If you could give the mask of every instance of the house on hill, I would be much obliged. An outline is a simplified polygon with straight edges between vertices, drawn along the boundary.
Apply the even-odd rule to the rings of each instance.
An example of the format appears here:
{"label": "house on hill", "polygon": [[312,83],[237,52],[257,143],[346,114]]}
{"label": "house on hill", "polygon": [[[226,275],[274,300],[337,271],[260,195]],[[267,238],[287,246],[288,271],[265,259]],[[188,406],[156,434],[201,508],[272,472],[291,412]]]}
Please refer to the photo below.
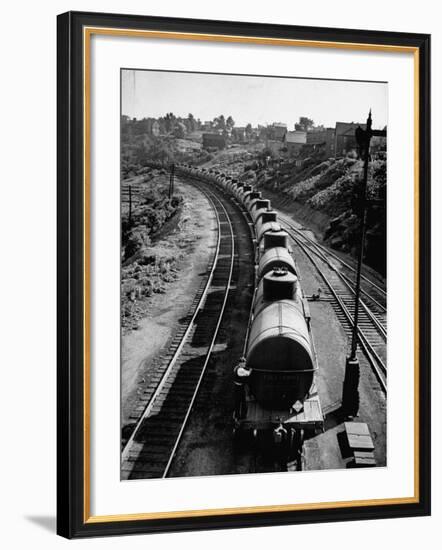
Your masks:
{"label": "house on hill", "polygon": [[318,149],[322,149],[327,157],[331,157],[334,156],[335,138],[335,128],[326,128],[322,127],[319,129],[315,129],[307,132],[307,145],[311,146],[313,151],[317,151]]}
{"label": "house on hill", "polygon": [[279,141],[283,141],[284,137],[287,132],[287,126],[285,123],[275,122],[272,125],[267,128],[267,135],[269,139]]}
{"label": "house on hill", "polygon": [[358,150],[357,140],[356,142],[355,132],[358,127],[360,127],[365,130],[366,125],[361,123],[354,123],[336,122],[335,134],[334,141],[334,149],[336,157],[344,156],[353,150]]}
{"label": "house on hill", "polygon": [[298,156],[302,147],[307,143],[307,131],[289,131],[285,133],[284,140],[285,145],[287,149],[287,153],[290,158],[293,158]]}
{"label": "house on hill", "polygon": [[258,133],[258,137],[259,139],[264,141],[264,140],[268,139],[268,127],[262,125],[258,125],[257,131]]}
{"label": "house on hill", "polygon": [[224,135],[216,133],[203,133],[202,137],[203,143],[203,147],[207,149],[208,148],[213,148],[224,149],[226,146],[226,138]]}

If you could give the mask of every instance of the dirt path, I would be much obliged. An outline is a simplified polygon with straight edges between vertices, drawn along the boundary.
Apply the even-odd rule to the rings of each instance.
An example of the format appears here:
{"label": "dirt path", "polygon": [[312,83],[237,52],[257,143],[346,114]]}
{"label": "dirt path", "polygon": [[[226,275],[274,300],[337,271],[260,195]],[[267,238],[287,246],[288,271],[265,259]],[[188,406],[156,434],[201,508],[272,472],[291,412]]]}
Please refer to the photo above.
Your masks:
{"label": "dirt path", "polygon": [[122,427],[128,423],[130,414],[137,402],[139,396],[155,365],[155,361],[167,348],[179,324],[179,320],[186,315],[196,292],[205,276],[212,253],[216,245],[217,231],[215,214],[206,198],[192,186],[176,181],[176,193],[185,196],[179,220],[168,234],[163,234],[155,244],[153,250],[167,249],[169,255],[177,259],[176,270],[176,279],[165,284],[164,293],[153,294],[147,300],[147,315],[138,321],[138,329],[129,331],[121,337],[121,379]]}

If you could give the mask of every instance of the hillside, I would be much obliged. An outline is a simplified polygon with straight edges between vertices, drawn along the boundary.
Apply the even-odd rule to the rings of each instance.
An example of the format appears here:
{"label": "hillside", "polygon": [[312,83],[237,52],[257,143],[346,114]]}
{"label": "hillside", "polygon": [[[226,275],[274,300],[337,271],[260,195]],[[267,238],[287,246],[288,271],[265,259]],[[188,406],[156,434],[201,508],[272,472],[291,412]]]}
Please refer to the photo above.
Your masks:
{"label": "hillside", "polygon": [[[354,158],[326,159],[312,157],[303,160],[300,167],[294,162],[265,158],[266,152],[255,152],[254,160],[250,160],[250,155],[245,155],[228,163],[224,159],[218,158],[212,160],[208,165],[228,171],[262,189],[277,208],[279,203],[292,210],[298,219],[312,228],[325,243],[338,250],[356,257],[359,243],[360,189],[363,165],[362,161]],[[386,275],[386,160],[375,160],[370,163],[368,187],[368,198],[366,242],[364,261],[384,276]]]}

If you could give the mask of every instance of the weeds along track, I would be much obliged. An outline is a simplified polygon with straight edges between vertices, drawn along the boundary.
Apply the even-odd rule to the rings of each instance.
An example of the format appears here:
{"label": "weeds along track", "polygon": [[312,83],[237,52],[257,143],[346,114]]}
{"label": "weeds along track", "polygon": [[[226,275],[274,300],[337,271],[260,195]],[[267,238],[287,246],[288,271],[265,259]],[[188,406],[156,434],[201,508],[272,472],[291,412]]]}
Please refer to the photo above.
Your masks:
{"label": "weeds along track", "polygon": [[[353,328],[353,319],[355,300],[354,282],[347,274],[341,272],[341,267],[336,265],[337,261],[342,262],[337,256],[329,252],[327,248],[317,244],[300,230],[285,220],[281,220],[289,234],[299,249],[306,255],[325,284],[325,295],[321,298],[329,300],[346,332],[350,340]],[[359,352],[362,352],[369,363],[378,381],[382,392],[387,394],[387,343],[386,292],[374,282],[365,277],[363,290],[360,300],[358,330],[358,336]],[[345,269],[354,270],[351,266],[345,264]]]}
{"label": "weeds along track", "polygon": [[127,479],[167,477],[195,402],[213,351],[215,350],[220,331],[221,323],[227,307],[229,294],[236,284],[235,256],[237,248],[236,241],[239,237],[235,235],[231,216],[242,216],[241,212],[232,208],[227,199],[192,180],[191,183],[197,187],[205,194],[216,214],[218,238],[215,252],[207,281],[195,297],[187,326],[182,327],[170,349],[163,369],[152,382],[148,398],[134,425],[129,437],[123,443],[121,462],[121,478]]}

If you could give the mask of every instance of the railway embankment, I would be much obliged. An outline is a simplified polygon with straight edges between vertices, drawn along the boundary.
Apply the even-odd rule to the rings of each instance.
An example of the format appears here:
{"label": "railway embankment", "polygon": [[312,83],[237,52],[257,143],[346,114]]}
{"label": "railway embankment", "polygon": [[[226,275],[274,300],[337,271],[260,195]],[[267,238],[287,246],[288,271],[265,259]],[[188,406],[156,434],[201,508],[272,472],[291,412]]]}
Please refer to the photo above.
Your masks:
{"label": "railway embankment", "polygon": [[[265,150],[251,153],[220,154],[205,165],[227,172],[257,187],[269,198],[275,206],[294,215],[298,221],[311,228],[319,239],[339,253],[347,254],[351,258],[356,258],[358,250],[360,200],[358,196],[359,183],[362,171],[362,161],[352,158],[324,159],[319,156],[300,160],[300,162],[265,158]],[[365,257],[364,262],[385,278],[386,269],[386,160],[378,159],[372,161],[369,175],[367,224]]]}
{"label": "railway embankment", "polygon": [[[287,164],[280,166],[247,170],[247,165],[242,177],[251,179],[268,194],[272,192],[278,196],[280,205],[290,206],[297,219],[313,228],[324,242],[336,250],[356,257],[358,252],[361,199],[359,193],[363,165],[362,161],[350,158],[330,159],[320,162],[307,162],[305,169]],[[386,275],[386,160],[376,160],[371,163],[368,189],[366,245],[364,261],[382,275]]]}
{"label": "railway embankment", "polygon": [[145,313],[152,295],[158,293],[163,293],[166,285],[177,277],[177,255],[160,244],[169,234],[173,234],[182,222],[182,196],[178,193],[169,198],[167,175],[162,171],[145,169],[136,177],[123,181],[122,188],[121,277],[121,316],[123,331],[137,329],[139,320]]}

